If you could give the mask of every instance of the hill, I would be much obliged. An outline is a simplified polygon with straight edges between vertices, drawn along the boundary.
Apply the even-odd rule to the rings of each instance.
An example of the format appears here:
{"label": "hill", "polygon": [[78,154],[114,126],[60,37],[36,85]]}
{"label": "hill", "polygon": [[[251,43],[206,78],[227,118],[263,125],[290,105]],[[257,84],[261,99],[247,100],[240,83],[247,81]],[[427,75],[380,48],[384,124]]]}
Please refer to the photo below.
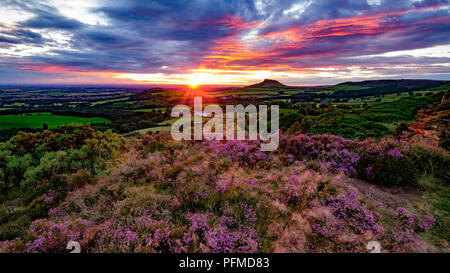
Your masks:
{"label": "hill", "polygon": [[262,82],[248,86],[246,87],[249,88],[287,88],[288,86],[283,84],[278,81],[269,79],[264,79]]}
{"label": "hill", "polygon": [[131,99],[141,100],[151,99],[167,91],[166,89],[155,87],[156,88],[151,88],[140,92],[131,97]]}
{"label": "hill", "polygon": [[325,89],[336,91],[345,91],[364,90],[369,91],[378,90],[382,88],[389,90],[418,90],[432,88],[437,87],[443,85],[447,83],[447,81],[427,80],[416,79],[410,80],[405,80],[371,80],[359,82],[347,82],[341,83],[327,88]]}
{"label": "hill", "polygon": [[331,86],[317,89],[312,92],[305,92],[292,95],[292,99],[300,101],[309,101],[315,99],[341,99],[358,98],[370,96],[380,96],[388,94],[400,93],[417,91],[438,88],[448,85],[448,81],[422,80],[370,80],[372,81],[352,82],[346,82]]}
{"label": "hill", "polygon": [[302,86],[290,86],[283,84],[278,81],[270,79],[266,79],[259,83],[243,87],[220,89],[221,94],[232,95],[236,97],[243,96],[251,96],[255,98],[266,99],[270,97],[273,99],[291,99],[295,102],[309,102],[314,101],[319,102],[323,101],[332,102],[369,97],[376,97],[380,98],[385,95],[421,91],[444,91],[448,89],[449,81],[425,80],[418,79],[384,80],[372,80],[357,82],[345,82],[330,86],[312,86],[308,87]]}

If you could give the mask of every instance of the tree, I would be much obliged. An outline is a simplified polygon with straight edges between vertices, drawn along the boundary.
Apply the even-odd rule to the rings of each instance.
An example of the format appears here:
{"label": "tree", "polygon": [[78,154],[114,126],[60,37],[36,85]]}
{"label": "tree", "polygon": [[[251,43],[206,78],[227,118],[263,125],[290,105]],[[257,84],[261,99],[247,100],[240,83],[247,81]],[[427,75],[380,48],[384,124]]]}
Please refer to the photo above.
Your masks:
{"label": "tree", "polygon": [[43,123],[42,125],[42,129],[44,130],[48,130],[48,124],[47,123]]}
{"label": "tree", "polygon": [[393,138],[399,139],[401,135],[402,132],[408,130],[408,124],[402,122],[402,123],[399,124],[395,129],[392,134],[395,137]]}

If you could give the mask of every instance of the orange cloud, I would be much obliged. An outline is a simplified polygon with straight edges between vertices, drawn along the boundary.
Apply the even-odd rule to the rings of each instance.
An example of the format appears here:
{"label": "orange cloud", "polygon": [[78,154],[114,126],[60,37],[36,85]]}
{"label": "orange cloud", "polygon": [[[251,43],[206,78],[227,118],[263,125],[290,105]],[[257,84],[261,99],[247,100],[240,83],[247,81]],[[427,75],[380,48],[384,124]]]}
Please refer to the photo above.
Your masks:
{"label": "orange cloud", "polygon": [[[253,70],[268,66],[274,69],[289,68],[277,63],[281,60],[301,58],[314,56],[314,53],[282,54],[286,52],[299,50],[310,45],[313,40],[328,37],[338,37],[356,35],[372,35],[404,30],[405,26],[400,23],[397,16],[403,15],[410,12],[423,12],[439,8],[439,6],[434,5],[417,8],[410,10],[400,10],[389,12],[357,16],[357,17],[322,20],[307,25],[297,26],[282,30],[269,32],[264,34],[258,34],[252,39],[244,39],[245,32],[215,41],[215,46],[209,48],[209,54],[206,55],[200,67],[203,68],[228,69],[231,67],[239,67],[244,70]],[[260,31],[264,31],[264,27],[262,23],[245,25],[240,18],[234,17],[228,21],[228,24],[239,29],[248,31],[252,28],[259,28]],[[448,23],[449,17],[426,19],[430,22],[439,22]],[[336,52],[320,52],[321,56],[333,56]]]}

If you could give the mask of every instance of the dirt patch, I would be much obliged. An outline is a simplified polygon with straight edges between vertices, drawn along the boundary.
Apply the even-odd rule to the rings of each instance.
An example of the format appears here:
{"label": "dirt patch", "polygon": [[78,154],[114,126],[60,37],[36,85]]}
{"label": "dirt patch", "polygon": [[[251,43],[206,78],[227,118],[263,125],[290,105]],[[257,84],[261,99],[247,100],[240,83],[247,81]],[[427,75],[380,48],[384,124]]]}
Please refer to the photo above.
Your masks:
{"label": "dirt patch", "polygon": [[387,206],[394,208],[411,204],[412,201],[420,199],[422,196],[423,192],[417,189],[410,188],[406,187],[388,187],[376,185],[363,180],[357,179],[349,179],[344,182],[344,184],[353,186],[358,189],[360,193],[365,194],[369,194],[377,200],[383,202]]}

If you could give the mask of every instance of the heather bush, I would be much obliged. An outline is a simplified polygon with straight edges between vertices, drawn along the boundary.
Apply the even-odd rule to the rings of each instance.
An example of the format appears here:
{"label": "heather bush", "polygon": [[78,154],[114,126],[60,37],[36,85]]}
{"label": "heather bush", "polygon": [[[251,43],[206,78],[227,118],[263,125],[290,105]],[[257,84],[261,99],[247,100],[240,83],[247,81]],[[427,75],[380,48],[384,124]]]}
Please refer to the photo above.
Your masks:
{"label": "heather bush", "polygon": [[331,210],[336,218],[343,221],[350,226],[356,234],[360,234],[369,233],[375,238],[382,233],[382,227],[378,222],[380,215],[376,212],[371,210],[366,206],[361,203],[358,199],[358,194],[355,190],[351,190],[346,194],[341,194],[329,197],[326,202],[326,206]]}
{"label": "heather bush", "polygon": [[388,185],[401,185],[418,186],[419,179],[425,175],[434,175],[439,178],[447,181],[450,175],[447,167],[450,163],[450,158],[447,152],[437,148],[427,148],[417,145],[409,145],[403,142],[383,140],[379,142],[370,141],[360,142],[360,148],[361,158],[358,164],[358,174],[360,177],[379,184]]}
{"label": "heather bush", "polygon": [[[447,151],[437,148],[425,147],[418,145],[411,145],[404,142],[391,139],[376,140],[370,139],[363,141],[358,141],[348,140],[338,136],[322,135],[318,135],[310,136],[302,134],[297,136],[282,136],[280,142],[280,149],[285,153],[293,156],[299,160],[310,162],[321,162],[321,167],[333,172],[342,172],[350,176],[356,176],[378,184],[387,185],[402,185],[417,186],[419,180],[424,174],[433,175],[443,180],[448,180],[450,175],[447,167],[450,163],[450,157]],[[284,159],[293,162],[288,157]]]}
{"label": "heather bush", "polygon": [[280,142],[281,146],[280,148],[286,153],[294,155],[297,159],[307,161],[319,161],[331,171],[342,172],[352,176],[356,175],[356,165],[359,159],[359,155],[354,150],[355,145],[354,141],[348,140],[338,136],[322,135],[309,136],[302,134],[297,136],[283,136]]}
{"label": "heather bush", "polygon": [[189,251],[191,247],[193,238],[192,237],[192,233],[183,227],[178,227],[172,224],[167,220],[157,220],[147,216],[139,217],[133,222],[136,227],[136,232],[141,236],[145,236],[144,240],[145,244],[136,250],[139,252],[148,252],[171,253],[184,253]]}
{"label": "heather bush", "polygon": [[300,175],[292,175],[287,177],[287,181],[278,188],[280,200],[290,206],[295,207],[301,208],[308,204],[311,200],[313,198],[318,194],[318,190],[321,185],[326,183],[327,181],[323,181],[321,176],[314,172],[310,171],[306,171]]}
{"label": "heather bush", "polygon": [[25,251],[26,250],[26,246],[24,242],[20,239],[18,238],[14,238],[16,239],[0,242],[0,254],[3,253],[21,253]]}
{"label": "heather bush", "polygon": [[120,253],[124,253],[133,252],[136,247],[138,243],[139,238],[137,233],[128,229],[127,227],[122,225],[116,220],[108,220],[103,223],[89,230],[87,236],[90,243],[89,247],[90,251],[106,253],[111,252]]}
{"label": "heather bush", "polygon": [[380,215],[375,209],[380,206],[375,204],[366,196],[363,202],[356,190],[350,188],[349,190],[323,198],[314,206],[310,209],[305,211],[304,215],[296,217],[302,219],[303,225],[307,227],[303,236],[301,248],[304,252],[362,252],[366,243],[371,240],[380,238],[384,231]]}
{"label": "heather bush", "polygon": [[211,213],[202,214],[198,213],[188,215],[188,219],[190,223],[190,230],[196,233],[203,244],[204,243],[206,248],[204,250],[208,252],[223,253],[233,252],[242,253],[249,253],[257,251],[260,243],[259,235],[255,227],[257,219],[255,210],[245,204],[241,203],[243,217],[236,217],[224,215],[220,216],[216,216]]}
{"label": "heather bush", "polygon": [[95,178],[93,178],[91,172],[85,169],[80,169],[75,172],[75,173],[68,175],[67,180],[67,184],[69,188],[73,189],[77,189],[87,184],[90,184],[95,182]]}
{"label": "heather bush", "polygon": [[254,167],[258,162],[263,161],[267,161],[269,158],[265,153],[260,150],[260,141],[245,141],[234,140],[230,141],[222,142],[215,141],[209,142],[208,146],[213,152],[222,156],[225,156],[235,162],[237,162],[245,166]]}
{"label": "heather bush", "polygon": [[70,220],[58,223],[44,219],[40,219],[35,221],[31,224],[29,234],[33,239],[26,244],[26,252],[67,252],[66,248],[68,241],[76,241],[81,242],[90,224],[88,221],[81,219]]}
{"label": "heather bush", "polygon": [[409,213],[405,208],[399,207],[394,211],[389,211],[390,215],[397,220],[393,226],[389,228],[385,235],[386,246],[393,252],[424,252],[428,250],[428,244],[421,240],[421,234],[432,228],[436,220],[433,217],[425,215],[420,215]]}
{"label": "heather bush", "polygon": [[[79,240],[83,252],[147,252],[156,253],[179,252],[365,252],[368,240],[378,240],[386,252],[415,252],[432,250],[423,239],[432,236],[437,224],[442,225],[446,221],[391,207],[372,196],[360,193],[351,185],[353,176],[384,185],[413,185],[425,177],[431,177],[429,184],[448,181],[448,153],[390,139],[358,141],[327,135],[281,136],[279,150],[271,153],[262,153],[258,142],[237,141],[225,142],[175,142],[165,133],[148,136],[134,144],[134,148],[123,157],[118,155],[122,150],[114,144],[103,143],[105,134],[91,142],[85,140],[98,134],[87,130],[76,137],[67,136],[66,141],[70,142],[65,150],[52,150],[60,140],[48,134],[44,137],[38,134],[23,136],[2,146],[4,150],[0,150],[0,176],[7,179],[0,187],[15,189],[0,205],[0,252],[64,252],[68,240]],[[109,162],[102,160],[103,156],[92,156],[91,147],[95,154],[104,152],[111,148]],[[38,144],[43,138],[50,142],[44,145]],[[14,162],[7,167],[11,156]],[[28,189],[30,194],[20,195]]]}

